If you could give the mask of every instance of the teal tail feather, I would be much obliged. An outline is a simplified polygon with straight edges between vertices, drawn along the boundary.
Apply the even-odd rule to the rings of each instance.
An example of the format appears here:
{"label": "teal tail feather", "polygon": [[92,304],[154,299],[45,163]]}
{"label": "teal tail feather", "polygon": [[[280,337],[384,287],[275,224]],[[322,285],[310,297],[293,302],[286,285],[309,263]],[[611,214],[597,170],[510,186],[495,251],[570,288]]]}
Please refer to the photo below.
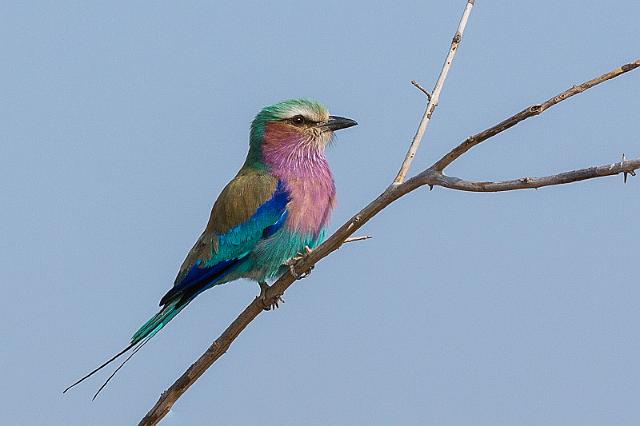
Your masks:
{"label": "teal tail feather", "polygon": [[180,297],[166,303],[159,312],[152,317],[137,330],[132,337],[129,345],[105,362],[69,386],[62,392],[65,393],[69,390],[90,377],[110,364],[121,356],[133,349],[133,351],[118,367],[108,378],[98,390],[92,399],[95,399],[100,392],[114,376],[135,353],[140,349],[154,336],[183,309],[185,308],[192,299],[184,301]]}
{"label": "teal tail feather", "polygon": [[168,303],[156,314],[151,318],[136,331],[132,337],[130,342],[133,346],[137,344],[147,337],[151,338],[165,326],[170,321],[185,307],[187,306],[187,303],[179,303],[181,299],[175,299]]}

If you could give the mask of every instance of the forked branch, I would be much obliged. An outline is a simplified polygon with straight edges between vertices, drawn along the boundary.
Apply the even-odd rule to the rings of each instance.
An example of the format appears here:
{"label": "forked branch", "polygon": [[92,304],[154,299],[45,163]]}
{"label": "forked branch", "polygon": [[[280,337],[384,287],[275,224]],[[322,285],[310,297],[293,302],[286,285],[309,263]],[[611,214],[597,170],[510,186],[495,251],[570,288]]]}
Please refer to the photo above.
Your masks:
{"label": "forked branch", "polygon": [[432,93],[430,94],[416,82],[412,80],[412,84],[418,88],[426,94],[428,98],[428,103],[408,151],[393,183],[397,185],[402,183],[405,179],[432,116],[439,102],[440,95],[447,77],[465,29],[475,0],[468,0],[466,4],[456,32],[452,40],[448,53],[441,71]]}

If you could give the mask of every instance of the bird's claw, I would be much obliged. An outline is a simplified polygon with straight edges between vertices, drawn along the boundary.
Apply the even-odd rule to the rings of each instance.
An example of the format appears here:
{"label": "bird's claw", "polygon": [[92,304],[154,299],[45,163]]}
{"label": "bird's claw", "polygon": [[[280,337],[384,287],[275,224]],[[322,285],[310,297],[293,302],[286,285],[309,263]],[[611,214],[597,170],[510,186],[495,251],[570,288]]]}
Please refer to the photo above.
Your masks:
{"label": "bird's claw", "polygon": [[273,301],[269,302],[267,300],[266,293],[270,287],[266,282],[260,282],[259,285],[261,289],[260,295],[257,297],[261,302],[263,306],[263,310],[268,311],[274,309],[279,308],[279,303],[285,303],[284,299],[279,294]]}
{"label": "bird's claw", "polygon": [[309,246],[305,246],[304,249],[305,253],[299,253],[288,261],[286,264],[289,268],[290,274],[297,280],[305,278],[310,275],[311,272],[315,266],[311,266],[306,272],[298,273],[295,269],[295,265],[298,261],[303,259],[313,251]]}

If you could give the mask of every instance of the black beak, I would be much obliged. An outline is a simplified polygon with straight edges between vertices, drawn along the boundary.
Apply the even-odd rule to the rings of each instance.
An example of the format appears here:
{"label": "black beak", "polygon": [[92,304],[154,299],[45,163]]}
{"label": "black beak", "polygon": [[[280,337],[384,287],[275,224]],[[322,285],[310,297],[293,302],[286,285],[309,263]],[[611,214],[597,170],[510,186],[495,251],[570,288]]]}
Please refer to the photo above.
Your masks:
{"label": "black beak", "polygon": [[351,119],[337,116],[329,116],[329,120],[321,124],[318,126],[324,130],[322,131],[333,131],[350,127],[354,126],[358,124],[357,122]]}

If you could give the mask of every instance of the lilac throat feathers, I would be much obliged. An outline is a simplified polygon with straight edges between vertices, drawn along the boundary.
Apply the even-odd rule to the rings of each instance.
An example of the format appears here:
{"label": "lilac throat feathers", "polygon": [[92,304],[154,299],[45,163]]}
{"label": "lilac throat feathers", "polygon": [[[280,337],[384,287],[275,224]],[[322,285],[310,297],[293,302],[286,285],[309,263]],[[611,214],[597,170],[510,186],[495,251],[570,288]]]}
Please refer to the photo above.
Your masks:
{"label": "lilac throat feathers", "polygon": [[264,162],[269,168],[272,174],[284,182],[290,192],[291,198],[287,227],[296,232],[307,233],[317,236],[327,223],[331,212],[335,204],[335,188],[332,175],[324,153],[324,145],[318,141],[294,131],[276,122],[266,125],[262,147],[262,153]]}

